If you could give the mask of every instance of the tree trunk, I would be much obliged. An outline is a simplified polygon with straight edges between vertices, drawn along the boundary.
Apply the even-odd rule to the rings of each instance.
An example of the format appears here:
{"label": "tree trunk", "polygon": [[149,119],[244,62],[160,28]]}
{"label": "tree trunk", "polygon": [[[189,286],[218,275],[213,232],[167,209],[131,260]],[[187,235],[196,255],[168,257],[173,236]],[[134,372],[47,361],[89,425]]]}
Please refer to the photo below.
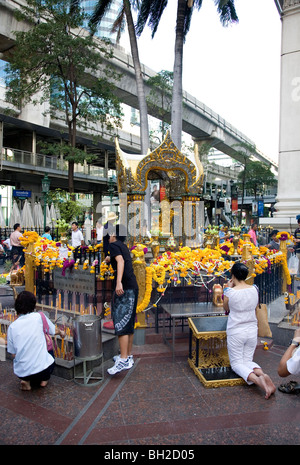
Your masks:
{"label": "tree trunk", "polygon": [[183,97],[182,87],[183,54],[183,49],[184,39],[183,35],[184,31],[184,22],[185,16],[186,0],[178,0],[177,11],[176,33],[175,46],[175,53],[173,74],[174,78],[172,98],[172,108],[171,131],[172,139],[177,148],[181,151],[182,122],[182,95]]}
{"label": "tree trunk", "polygon": [[69,161],[68,164],[68,184],[71,200],[75,200],[74,185],[74,161]]}
{"label": "tree trunk", "polygon": [[128,29],[130,42],[131,52],[133,60],[135,72],[137,89],[137,93],[139,105],[140,117],[140,130],[141,152],[142,154],[146,154],[150,146],[147,107],[145,92],[144,88],[144,84],[139,56],[136,36],[134,24],[132,16],[130,3],[128,0],[124,0],[124,6]]}
{"label": "tree trunk", "polygon": [[240,224],[242,224],[242,215],[243,211],[244,197],[245,186],[246,178],[246,171],[247,163],[247,159],[245,156],[245,161],[243,174],[242,185],[242,199],[241,210],[240,214],[239,219]]}
{"label": "tree trunk", "polygon": [[[74,179],[74,160],[69,160],[68,163],[68,183],[70,196],[71,200],[75,200]],[[73,122],[70,122],[69,127],[69,142],[71,146],[71,147],[75,148],[76,146],[76,133],[77,129],[76,124],[76,117],[74,120],[74,114],[75,110],[73,107]]]}

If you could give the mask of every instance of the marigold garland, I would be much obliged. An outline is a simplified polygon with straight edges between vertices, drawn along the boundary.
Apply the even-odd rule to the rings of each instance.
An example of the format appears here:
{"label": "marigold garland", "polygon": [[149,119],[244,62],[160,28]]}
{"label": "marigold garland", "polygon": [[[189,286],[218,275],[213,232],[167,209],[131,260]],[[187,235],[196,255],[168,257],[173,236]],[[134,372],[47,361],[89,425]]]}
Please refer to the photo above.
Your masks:
{"label": "marigold garland", "polygon": [[[150,304],[153,280],[158,284],[157,291],[161,294],[157,302],[152,305],[155,306],[164,294],[169,284],[179,285],[183,278],[188,285],[208,286],[203,277],[211,277],[210,282],[217,277],[225,277],[235,261],[226,260],[226,256],[232,254],[234,249],[232,242],[226,241],[214,249],[207,248],[203,249],[191,249],[187,247],[180,247],[178,251],[174,252],[169,251],[162,254],[148,266],[146,266],[146,280],[145,293],[142,301],[137,307],[137,313],[144,311]],[[33,231],[24,231],[20,241],[25,248],[30,244],[34,243],[34,250],[32,254],[36,266],[44,265],[44,271],[49,272],[55,267],[63,268],[64,260],[59,258],[59,244],[42,237]],[[245,241],[239,238],[238,253],[242,254],[244,244],[251,248],[251,253],[254,258],[254,268],[253,277],[271,269],[271,264],[281,264],[286,278],[287,285],[291,285],[291,278],[288,268],[286,255],[280,251],[273,251],[264,246],[256,247],[249,241]],[[100,280],[114,279],[114,270],[110,264],[103,262],[100,265]],[[131,251],[137,261],[147,252],[147,248],[135,247]],[[292,237],[286,231],[276,234],[280,240],[288,240]],[[102,244],[98,244],[94,246],[88,246],[88,251],[98,251]],[[90,273],[95,273],[96,259],[91,266]],[[82,269],[89,269],[89,263],[86,259]],[[79,261],[77,260],[73,268],[78,269]],[[73,248],[69,246],[70,255]]]}
{"label": "marigold garland", "polygon": [[152,290],[152,286],[153,268],[150,266],[146,268],[145,291],[145,293],[142,302],[137,306],[136,313],[140,313],[146,309],[149,305],[151,297]]}

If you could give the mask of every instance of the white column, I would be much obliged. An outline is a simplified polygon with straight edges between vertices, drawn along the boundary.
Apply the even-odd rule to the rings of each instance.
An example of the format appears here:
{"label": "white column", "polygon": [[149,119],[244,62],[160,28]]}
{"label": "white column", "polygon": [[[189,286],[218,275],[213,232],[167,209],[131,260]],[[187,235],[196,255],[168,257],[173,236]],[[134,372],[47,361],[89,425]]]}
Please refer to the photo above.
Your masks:
{"label": "white column", "polygon": [[300,167],[300,33],[300,0],[285,0],[283,5],[282,22],[281,68],[280,118],[279,161],[278,186],[277,202],[275,206],[277,211],[274,215],[274,220],[283,226],[289,224],[294,226],[297,224],[296,215],[300,214],[300,183],[299,179]]}

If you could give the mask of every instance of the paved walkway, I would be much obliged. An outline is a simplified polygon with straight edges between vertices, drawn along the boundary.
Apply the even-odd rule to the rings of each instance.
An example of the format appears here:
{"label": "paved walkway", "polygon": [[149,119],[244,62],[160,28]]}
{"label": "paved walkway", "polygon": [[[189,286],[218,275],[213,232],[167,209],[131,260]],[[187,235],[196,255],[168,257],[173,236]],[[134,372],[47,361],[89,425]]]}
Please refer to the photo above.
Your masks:
{"label": "paved walkway", "polygon": [[[263,392],[256,386],[240,386],[209,389],[204,387],[188,366],[188,340],[176,344],[176,359],[173,363],[170,349],[165,344],[159,343],[134,346],[135,361],[134,368],[111,377],[106,372],[104,381],[96,386],[83,387],[72,381],[53,376],[46,388],[24,392],[19,389],[19,382],[13,373],[11,360],[0,362],[0,403],[1,427],[0,444],[13,445],[162,445],[285,445],[300,444],[300,396],[284,394],[277,390],[269,400],[265,400]],[[277,387],[282,381],[277,374],[278,363],[285,347],[273,346],[265,352],[260,344],[257,348],[255,359],[271,377]],[[289,377],[285,381],[297,378]]]}

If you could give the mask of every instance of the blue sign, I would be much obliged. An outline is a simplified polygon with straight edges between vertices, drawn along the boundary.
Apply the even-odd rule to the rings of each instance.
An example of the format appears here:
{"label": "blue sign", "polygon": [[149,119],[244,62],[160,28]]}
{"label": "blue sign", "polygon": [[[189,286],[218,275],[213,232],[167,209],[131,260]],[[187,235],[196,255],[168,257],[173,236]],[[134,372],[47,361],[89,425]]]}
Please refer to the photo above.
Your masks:
{"label": "blue sign", "polygon": [[31,191],[25,190],[15,190],[14,188],[13,193],[13,197],[24,198],[31,198]]}
{"label": "blue sign", "polygon": [[259,217],[263,217],[264,215],[264,201],[262,200],[258,200],[258,215]]}

